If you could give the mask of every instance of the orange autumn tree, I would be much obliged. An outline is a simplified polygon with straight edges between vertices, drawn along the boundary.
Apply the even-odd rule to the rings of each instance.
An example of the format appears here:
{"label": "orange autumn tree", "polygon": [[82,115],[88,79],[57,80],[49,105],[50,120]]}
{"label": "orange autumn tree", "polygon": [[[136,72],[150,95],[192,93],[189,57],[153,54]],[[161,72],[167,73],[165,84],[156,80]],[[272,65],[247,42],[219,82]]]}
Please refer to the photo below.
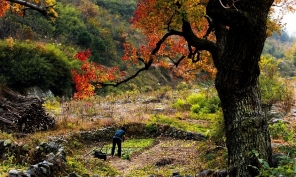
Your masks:
{"label": "orange autumn tree", "polygon": [[91,55],[91,51],[88,49],[82,52],[78,52],[74,57],[80,61],[81,61],[81,66],[80,70],[73,70],[71,71],[74,83],[75,83],[76,92],[74,95],[74,99],[84,99],[90,96],[94,95],[95,87],[100,87],[102,86],[98,83],[112,82],[111,81],[117,82],[122,78],[120,77],[125,75],[125,72],[119,72],[118,68],[117,67],[113,67],[109,68],[102,65],[100,65],[94,62],[89,62],[89,58]]}
{"label": "orange autumn tree", "polygon": [[[215,75],[215,84],[221,103],[224,119],[226,138],[226,145],[228,152],[228,167],[227,172],[230,177],[249,177],[258,175],[261,165],[257,158],[262,159],[271,164],[272,149],[267,120],[262,110],[258,82],[260,71],[258,64],[266,38],[273,31],[279,29],[281,24],[272,13],[280,14],[286,10],[290,11],[294,9],[295,0],[139,0],[135,16],[132,21],[134,27],[142,31],[147,41],[140,46],[134,46],[130,44],[125,44],[125,54],[122,58],[142,67],[136,73],[122,80],[111,83],[98,83],[102,85],[112,85],[116,86],[137,76],[140,72],[148,69],[153,65],[158,65],[172,70],[175,75],[182,76],[186,79],[191,79],[195,77],[197,69],[205,70]],[[254,152],[258,152],[259,156],[255,155]]]}

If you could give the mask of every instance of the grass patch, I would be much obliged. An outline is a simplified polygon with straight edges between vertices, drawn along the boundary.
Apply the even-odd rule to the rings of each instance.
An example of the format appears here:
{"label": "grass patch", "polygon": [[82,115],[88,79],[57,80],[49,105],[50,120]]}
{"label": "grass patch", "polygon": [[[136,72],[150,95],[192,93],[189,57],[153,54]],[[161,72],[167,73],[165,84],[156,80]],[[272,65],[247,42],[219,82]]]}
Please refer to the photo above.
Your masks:
{"label": "grass patch", "polygon": [[[129,160],[131,155],[136,152],[138,152],[144,149],[153,145],[155,141],[155,139],[131,139],[124,141],[122,144],[122,158],[125,159]],[[106,145],[105,145],[103,149],[104,149],[107,154],[111,154],[112,144],[108,144]],[[117,151],[117,149],[114,150]]]}
{"label": "grass patch", "polygon": [[189,118],[197,120],[202,120],[215,121],[217,117],[218,117],[220,113],[218,113],[220,112],[216,113],[203,114],[195,113],[191,112],[189,116]]}
{"label": "grass patch", "polygon": [[149,121],[148,119],[148,124],[154,124],[152,123],[158,124],[169,125],[185,131],[196,132],[204,133],[207,132],[210,127],[208,125],[202,124],[196,124],[189,121],[183,120],[178,119],[178,117],[166,117],[163,115],[154,115]]}
{"label": "grass patch", "polygon": [[120,174],[114,169],[114,168],[109,165],[109,163],[105,163],[102,159],[92,158],[86,158],[83,156],[77,156],[79,155],[71,157],[67,156],[67,158],[66,167],[69,172],[73,172],[79,175],[87,174],[92,175],[96,174],[100,176],[115,176]]}
{"label": "grass patch", "polygon": [[212,141],[209,140],[205,142],[200,142],[198,146],[197,147],[197,152],[199,155],[200,160],[203,162],[201,166],[202,169],[223,169],[227,168],[227,149],[225,148],[221,148],[214,145]]}
{"label": "grass patch", "polygon": [[1,132],[0,130],[0,140],[4,140],[11,139],[9,140],[14,141],[15,139],[12,135],[12,134],[4,132]]}
{"label": "grass patch", "polygon": [[180,165],[167,165],[163,167],[159,167],[153,164],[152,165],[148,165],[142,168],[132,170],[126,177],[143,176],[153,175],[154,176],[172,176],[172,173],[176,171],[177,171],[181,174],[193,175],[197,173],[197,171],[195,170],[189,170],[189,168],[184,165],[178,166]]}

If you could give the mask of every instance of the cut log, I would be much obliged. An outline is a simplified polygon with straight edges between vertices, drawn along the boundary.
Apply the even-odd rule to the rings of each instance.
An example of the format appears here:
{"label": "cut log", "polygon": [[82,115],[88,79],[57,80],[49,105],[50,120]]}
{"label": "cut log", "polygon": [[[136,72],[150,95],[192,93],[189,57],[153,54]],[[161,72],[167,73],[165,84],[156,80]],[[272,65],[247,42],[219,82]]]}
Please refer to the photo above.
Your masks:
{"label": "cut log", "polygon": [[55,119],[47,114],[46,113],[42,105],[45,101],[38,97],[28,96],[24,96],[9,89],[5,87],[0,87],[0,127],[1,131],[9,132],[10,133],[14,132],[31,133],[37,131],[47,130],[51,128],[55,125]]}

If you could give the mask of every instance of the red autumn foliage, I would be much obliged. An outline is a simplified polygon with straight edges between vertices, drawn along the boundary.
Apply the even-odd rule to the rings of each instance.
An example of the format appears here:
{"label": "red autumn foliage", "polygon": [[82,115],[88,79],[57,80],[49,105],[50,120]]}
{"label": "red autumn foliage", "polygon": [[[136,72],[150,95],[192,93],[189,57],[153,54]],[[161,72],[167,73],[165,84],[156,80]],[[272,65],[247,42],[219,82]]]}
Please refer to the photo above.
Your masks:
{"label": "red autumn foliage", "polygon": [[88,60],[91,55],[91,52],[88,48],[87,50],[80,52],[78,52],[75,56],[76,59],[82,62],[80,70],[73,70],[71,71],[74,83],[75,83],[76,92],[74,95],[74,99],[83,99],[87,97],[91,96],[95,94],[95,87],[101,87],[101,85],[105,82],[118,81],[127,74],[123,71],[119,72],[117,67],[113,67],[109,68],[102,65],[100,65],[94,62],[91,62]]}

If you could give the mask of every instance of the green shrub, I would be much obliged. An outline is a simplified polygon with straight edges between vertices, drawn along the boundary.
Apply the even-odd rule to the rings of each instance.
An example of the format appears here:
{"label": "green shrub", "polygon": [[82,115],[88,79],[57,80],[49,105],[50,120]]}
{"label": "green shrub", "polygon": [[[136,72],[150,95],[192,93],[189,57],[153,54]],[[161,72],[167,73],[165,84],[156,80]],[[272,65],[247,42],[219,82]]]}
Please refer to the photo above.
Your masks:
{"label": "green shrub", "polygon": [[89,48],[91,44],[93,39],[92,38],[92,37],[90,33],[86,31],[83,31],[79,33],[77,37],[77,45],[81,45],[80,46],[85,48]]}
{"label": "green shrub", "polygon": [[209,113],[213,113],[217,112],[220,107],[220,100],[218,96],[214,96],[210,98],[207,104],[208,110],[209,108]]}
{"label": "green shrub", "polygon": [[282,101],[284,106],[284,111],[289,111],[293,103],[293,92],[288,83],[288,82],[279,76],[279,70],[278,72],[279,63],[275,58],[268,56],[262,56],[260,62],[260,66],[261,74],[259,78],[259,83],[261,95],[262,103],[269,105],[271,105],[277,102]]}
{"label": "green shrub", "polygon": [[206,107],[201,108],[199,113],[202,114],[209,114],[210,113],[210,109],[206,106]]}
{"label": "green shrub", "polygon": [[261,167],[259,170],[257,167],[253,166],[252,167],[256,169],[258,169],[259,173],[258,177],[265,177],[284,176],[291,177],[296,175],[296,164],[294,161],[294,160],[293,156],[285,155],[284,154],[281,158],[280,156],[280,163],[278,167],[270,167],[268,163],[263,159],[259,158],[259,153],[255,151],[253,151],[253,153],[257,158],[261,165]]}
{"label": "green shrub", "polygon": [[157,130],[157,125],[153,123],[150,123],[146,124],[146,125],[145,129],[150,133],[156,132]]}
{"label": "green shrub", "polygon": [[198,103],[193,105],[192,104],[191,109],[190,107],[191,112],[196,113],[196,114],[200,112],[201,108],[201,107]]}
{"label": "green shrub", "polygon": [[179,118],[173,117],[166,117],[163,115],[155,115],[149,120],[148,124],[152,125],[155,124],[169,125],[169,126],[186,131],[197,132],[204,133],[208,131],[208,125],[199,124],[201,125],[191,124],[193,123],[189,122],[184,121],[177,119]]}
{"label": "green shrub", "polygon": [[198,94],[193,94],[187,97],[187,103],[191,105],[197,104],[197,103],[202,107],[204,107],[206,104],[207,100],[206,95],[201,93],[196,93]]}
{"label": "green shrub", "polygon": [[272,138],[277,139],[282,138],[286,141],[292,140],[293,138],[293,132],[289,130],[285,124],[281,119],[278,123],[275,123],[271,125],[269,125],[270,134]]}
{"label": "green shrub", "polygon": [[204,114],[215,113],[219,110],[220,106],[220,100],[217,96],[213,96],[209,98],[204,94],[202,93],[197,93],[199,94],[194,94],[190,95],[187,99],[188,104],[192,105],[190,109],[191,111],[192,112],[198,114]]}
{"label": "green shrub", "polygon": [[9,40],[0,42],[0,64],[2,67],[0,74],[1,82],[11,88],[20,92],[21,92],[26,88],[36,86],[40,87],[43,90],[50,90],[57,96],[61,96],[65,95],[69,96],[72,92],[73,85],[72,84],[71,68],[74,64],[54,45],[49,44],[47,45],[37,45],[33,43],[27,42],[22,42],[14,41],[11,39]]}
{"label": "green shrub", "polygon": [[179,99],[171,106],[174,108],[180,111],[184,111],[186,109],[185,106],[185,101],[181,99]]}
{"label": "green shrub", "polygon": [[223,116],[221,112],[218,112],[218,113],[214,120],[212,125],[211,126],[211,131],[209,133],[210,139],[215,142],[217,143],[215,144],[222,144],[224,145],[226,139],[225,134],[225,129]]}

